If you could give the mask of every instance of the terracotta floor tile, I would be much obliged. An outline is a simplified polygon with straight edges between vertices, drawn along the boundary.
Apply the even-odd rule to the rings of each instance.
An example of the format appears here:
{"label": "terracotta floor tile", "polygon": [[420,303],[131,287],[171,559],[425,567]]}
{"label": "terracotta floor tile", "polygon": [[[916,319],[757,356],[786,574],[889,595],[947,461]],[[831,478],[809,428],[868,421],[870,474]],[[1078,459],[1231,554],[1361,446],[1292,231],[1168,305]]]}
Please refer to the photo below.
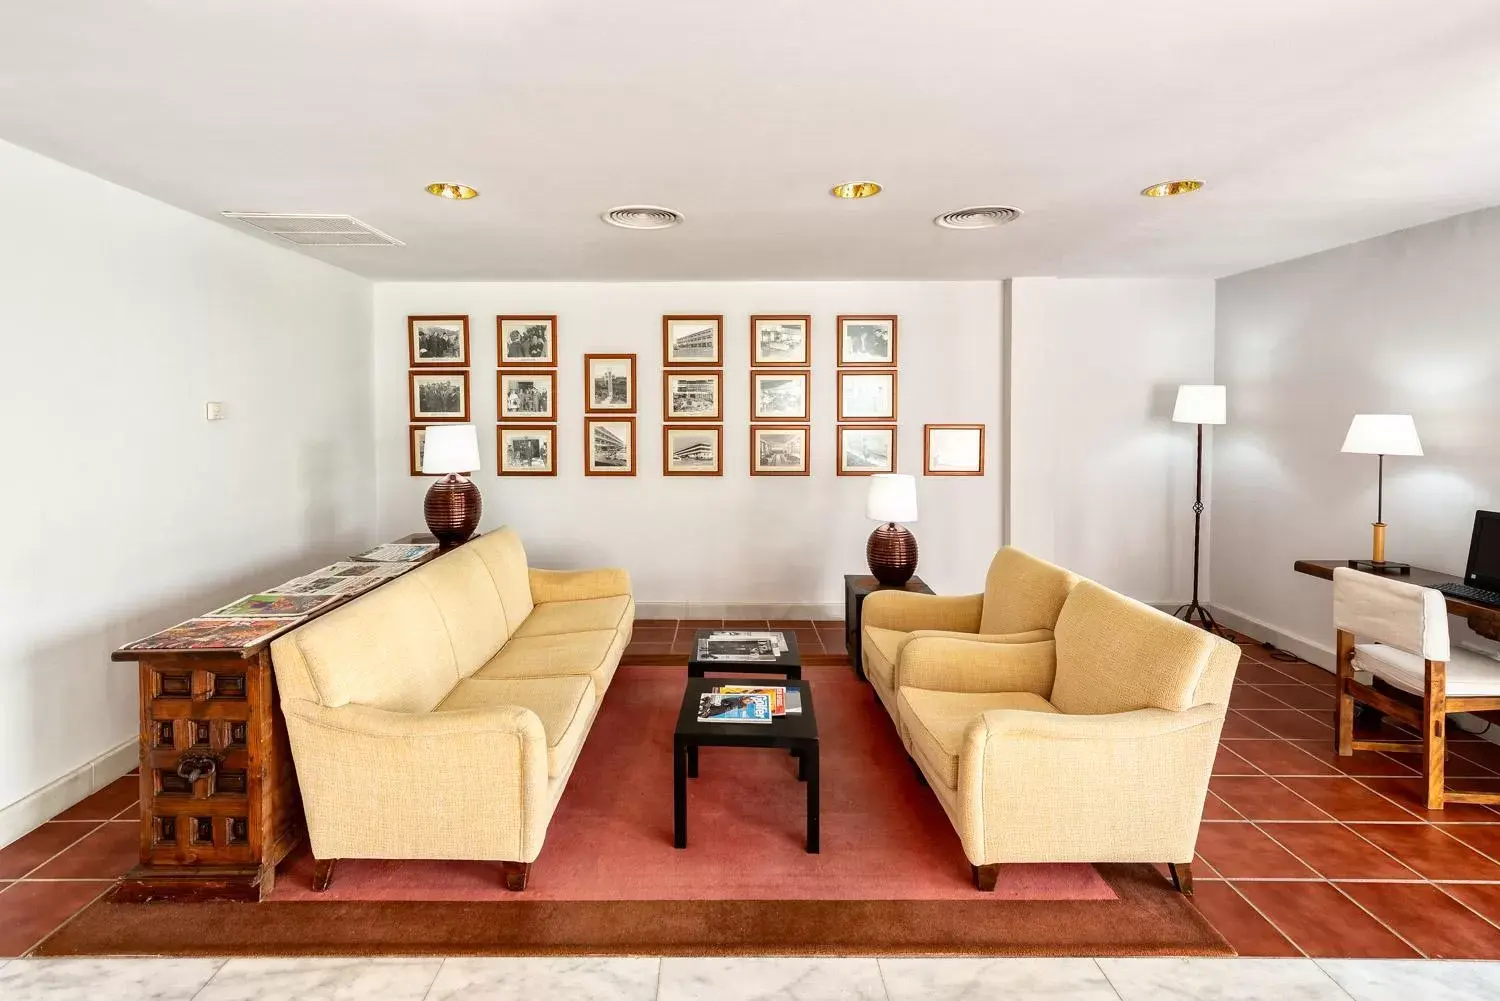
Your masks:
{"label": "terracotta floor tile", "polygon": [[1232,878],[1282,878],[1313,877],[1315,873],[1267,836],[1248,823],[1205,823],[1200,826],[1196,849],[1221,875]]}
{"label": "terracotta floor tile", "polygon": [[1455,752],[1456,749],[1468,746],[1467,744],[1448,741],[1448,752],[1445,762],[1445,776],[1449,778],[1458,777],[1472,777],[1494,779],[1500,778],[1492,768]]}
{"label": "terracotta floor tile", "polygon": [[1407,821],[1414,819],[1409,812],[1354,779],[1344,776],[1323,777],[1289,777],[1281,780],[1294,792],[1336,819],[1346,821]]}
{"label": "terracotta floor tile", "polygon": [[1291,739],[1307,739],[1320,740],[1325,738],[1331,742],[1333,736],[1331,724],[1302,711],[1286,709],[1288,710],[1264,710],[1245,713],[1253,722],[1279,736]]}
{"label": "terracotta floor tile", "polygon": [[1437,880],[1500,880],[1500,865],[1486,858],[1456,838],[1451,837],[1435,826],[1423,824],[1351,824],[1351,829],[1379,846],[1427,878]]}
{"label": "terracotta floor tile", "polygon": [[664,641],[669,642],[674,638],[677,631],[674,626],[644,625],[637,623],[634,628],[632,634],[632,640],[646,640],[659,642]]}
{"label": "terracotta floor tile", "polygon": [[1258,661],[1242,658],[1236,670],[1236,681],[1256,686],[1289,683],[1289,678]]}
{"label": "terracotta floor tile", "polygon": [[723,623],[724,628],[741,629],[761,629],[763,630],[768,628],[768,620],[764,619],[726,619]]}
{"label": "terracotta floor tile", "polygon": [[1417,958],[1418,954],[1328,882],[1238,882],[1233,885],[1282,932],[1311,956],[1321,958]]}
{"label": "terracotta floor tile", "polygon": [[1248,820],[1289,820],[1326,821],[1331,819],[1328,815],[1272,777],[1249,777],[1217,776],[1210,779],[1210,790]]}
{"label": "terracotta floor tile", "polygon": [[111,880],[14,883],[0,895],[0,957],[16,957],[33,947],[75,913],[113,885]]}
{"label": "terracotta floor tile", "polygon": [[1304,751],[1293,743],[1279,738],[1256,740],[1234,740],[1222,742],[1221,747],[1227,744],[1234,753],[1257,767],[1266,774],[1292,776],[1323,775],[1332,776],[1341,774],[1336,768],[1315,756]]}
{"label": "terracotta floor tile", "polygon": [[636,627],[649,626],[670,627],[676,630],[679,620],[673,619],[649,618],[637,618],[634,623]]}
{"label": "terracotta floor tile", "polygon": [[1289,741],[1292,745],[1330,765],[1339,772],[1356,777],[1414,776],[1418,772],[1406,764],[1384,755],[1373,752],[1359,751],[1348,757],[1339,757],[1332,746],[1332,734],[1330,729],[1325,739]]}
{"label": "terracotta floor tile", "polygon": [[[1229,708],[1243,710],[1284,709],[1288,707],[1263,690],[1251,685],[1236,684],[1233,688],[1229,702]],[[1296,686],[1304,688],[1308,686]]]}
{"label": "terracotta floor tile", "polygon": [[1488,883],[1441,883],[1436,885],[1447,894],[1459,900],[1473,910],[1485,917],[1493,923],[1500,924],[1500,884]]}
{"label": "terracotta floor tile", "polygon": [[1273,685],[1258,686],[1258,690],[1282,704],[1294,709],[1327,711],[1331,713],[1335,706],[1333,693],[1313,686],[1298,684],[1277,684]]}
{"label": "terracotta floor tile", "polygon": [[1488,766],[1496,772],[1500,772],[1500,745],[1485,741],[1472,742],[1450,742],[1450,752]]}
{"label": "terracotta floor tile", "polygon": [[1263,727],[1254,722],[1244,714],[1230,709],[1226,714],[1225,722],[1221,731],[1221,739],[1244,739],[1267,738],[1274,736]]}
{"label": "terracotta floor tile", "polygon": [[1333,689],[1336,684],[1336,675],[1332,672],[1303,661],[1274,661],[1269,664],[1271,670],[1297,681],[1320,688]]}
{"label": "terracotta floor tile", "polygon": [[1217,751],[1213,768],[1213,775],[1256,775],[1261,774],[1261,770],[1231,749],[1228,744],[1221,742]]}
{"label": "terracotta floor tile", "polygon": [[1449,835],[1457,838],[1493,860],[1500,862],[1500,824],[1437,824],[1439,828]]}
{"label": "terracotta floor tile", "polygon": [[1239,813],[1212,792],[1209,792],[1205,800],[1203,819],[1216,821],[1223,820],[1232,820],[1237,821],[1246,819]]}
{"label": "terracotta floor tile", "polygon": [[1500,930],[1431,884],[1374,883],[1340,883],[1339,888],[1392,930],[1429,958],[1489,960],[1500,959]]}
{"label": "terracotta floor tile", "polygon": [[139,777],[125,776],[98,790],[80,802],[57,816],[54,820],[108,820],[139,798],[140,782]]}
{"label": "terracotta floor tile", "polygon": [[112,819],[116,820],[129,821],[139,820],[140,814],[140,805],[138,801],[127,807]]}
{"label": "terracotta floor tile", "polygon": [[99,825],[89,822],[47,822],[0,850],[0,877],[9,878],[22,877],[95,829]]}
{"label": "terracotta floor tile", "polygon": [[1419,778],[1366,777],[1359,779],[1361,783],[1392,800],[1418,817],[1436,822],[1500,823],[1500,814],[1484,805],[1451,803],[1441,810],[1428,810],[1425,805],[1425,781]]}
{"label": "terracotta floor tile", "polygon": [[669,642],[643,642],[633,640],[626,648],[623,656],[638,657],[668,657],[672,654],[673,644]]}
{"label": "terracotta floor tile", "polygon": [[710,628],[718,628],[723,626],[725,620],[719,619],[683,619],[678,621],[678,626],[679,630],[683,629],[692,630]]}
{"label": "terracotta floor tile", "polygon": [[112,879],[122,875],[138,862],[140,847],[140,826],[132,822],[108,822],[34,872],[32,879]]}
{"label": "terracotta floor tile", "polygon": [[1327,824],[1262,823],[1257,826],[1302,861],[1328,879],[1364,879],[1415,880],[1420,878],[1416,872],[1397,861],[1343,825]]}
{"label": "terracotta floor tile", "polygon": [[690,634],[686,637],[680,637],[672,642],[670,648],[672,655],[684,657],[693,652],[694,646],[694,642]]}
{"label": "terracotta floor tile", "polygon": [[816,627],[814,620],[768,620],[768,627],[774,629],[815,629]]}
{"label": "terracotta floor tile", "polygon": [[1197,882],[1193,902],[1216,929],[1241,956],[1276,957],[1295,957],[1301,955],[1300,951],[1249,904],[1229,882]]}

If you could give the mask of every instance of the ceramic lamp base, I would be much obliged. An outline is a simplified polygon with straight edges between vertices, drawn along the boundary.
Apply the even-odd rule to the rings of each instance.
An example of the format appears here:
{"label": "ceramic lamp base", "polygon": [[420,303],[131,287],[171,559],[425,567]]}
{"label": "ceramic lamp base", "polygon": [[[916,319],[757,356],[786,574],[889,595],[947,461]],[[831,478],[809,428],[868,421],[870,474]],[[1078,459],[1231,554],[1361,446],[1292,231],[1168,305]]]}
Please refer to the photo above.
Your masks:
{"label": "ceramic lamp base", "polygon": [[915,574],[918,558],[918,547],[914,536],[902,526],[891,523],[878,528],[871,534],[867,543],[867,561],[872,575],[882,584],[889,586],[902,586]]}
{"label": "ceramic lamp base", "polygon": [[457,474],[449,474],[430,486],[424,502],[424,515],[429,530],[443,548],[447,548],[461,544],[471,538],[479,523],[482,511],[482,497],[476,485],[470,480]]}

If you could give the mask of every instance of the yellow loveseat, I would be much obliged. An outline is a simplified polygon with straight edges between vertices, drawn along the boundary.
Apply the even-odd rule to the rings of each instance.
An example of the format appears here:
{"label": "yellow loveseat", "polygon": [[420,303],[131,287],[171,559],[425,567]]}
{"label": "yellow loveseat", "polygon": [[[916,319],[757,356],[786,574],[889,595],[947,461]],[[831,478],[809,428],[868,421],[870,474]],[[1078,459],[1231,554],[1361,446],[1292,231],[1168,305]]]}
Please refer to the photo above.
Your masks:
{"label": "yellow loveseat", "polygon": [[500,860],[509,889],[523,890],[553,813],[632,632],[635,606],[624,570],[554,571],[530,569],[520,541],[511,530],[500,529],[479,538],[272,642],[272,656],[316,863],[315,888],[325,889],[339,858]]}

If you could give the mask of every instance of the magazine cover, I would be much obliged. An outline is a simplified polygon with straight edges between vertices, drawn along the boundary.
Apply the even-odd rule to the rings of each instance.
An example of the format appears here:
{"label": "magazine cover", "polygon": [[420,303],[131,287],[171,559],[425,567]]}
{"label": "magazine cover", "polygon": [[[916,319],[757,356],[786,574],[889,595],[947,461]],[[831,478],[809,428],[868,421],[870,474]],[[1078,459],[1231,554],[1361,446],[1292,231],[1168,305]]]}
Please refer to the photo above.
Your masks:
{"label": "magazine cover", "polygon": [[125,650],[239,649],[292,627],[301,621],[301,617],[269,618],[213,618],[201,617],[186,621],[126,645]]}
{"label": "magazine cover", "polygon": [[699,641],[697,659],[701,661],[728,661],[749,663],[756,662],[774,662],[778,658],[779,652],[769,640],[715,639],[710,637]]}
{"label": "magazine cover", "polygon": [[784,687],[766,686],[753,686],[725,685],[714,689],[718,694],[727,695],[764,694],[769,699],[773,716],[781,716],[786,714],[788,710],[788,689]]}
{"label": "magazine cover", "polygon": [[736,722],[769,724],[773,720],[769,698],[763,694],[729,695],[718,695],[711,693],[702,693],[699,700],[698,717],[699,722]]}
{"label": "magazine cover", "polygon": [[295,617],[305,616],[339,599],[337,595],[308,595],[260,593],[246,596],[211,612],[206,614],[205,618],[240,618]]}

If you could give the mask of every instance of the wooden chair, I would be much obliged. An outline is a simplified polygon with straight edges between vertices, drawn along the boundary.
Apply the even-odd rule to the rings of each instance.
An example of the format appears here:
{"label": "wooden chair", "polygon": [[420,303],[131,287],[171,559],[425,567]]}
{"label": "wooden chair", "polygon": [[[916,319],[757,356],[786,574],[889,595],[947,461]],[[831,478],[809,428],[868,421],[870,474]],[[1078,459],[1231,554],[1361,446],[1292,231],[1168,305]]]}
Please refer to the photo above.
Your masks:
{"label": "wooden chair", "polygon": [[[1500,794],[1445,789],[1446,719],[1449,713],[1500,710],[1500,662],[1470,650],[1451,648],[1445,599],[1440,591],[1348,568],[1334,569],[1334,616],[1337,633],[1337,697],[1335,743],[1338,755],[1349,756],[1356,750],[1419,753],[1423,754],[1427,809],[1442,810],[1448,802],[1500,804]],[[1416,728],[1420,738],[1410,741],[1356,739],[1353,732],[1354,704],[1357,700]],[[1355,680],[1355,671],[1364,671],[1422,700],[1418,708]]]}

